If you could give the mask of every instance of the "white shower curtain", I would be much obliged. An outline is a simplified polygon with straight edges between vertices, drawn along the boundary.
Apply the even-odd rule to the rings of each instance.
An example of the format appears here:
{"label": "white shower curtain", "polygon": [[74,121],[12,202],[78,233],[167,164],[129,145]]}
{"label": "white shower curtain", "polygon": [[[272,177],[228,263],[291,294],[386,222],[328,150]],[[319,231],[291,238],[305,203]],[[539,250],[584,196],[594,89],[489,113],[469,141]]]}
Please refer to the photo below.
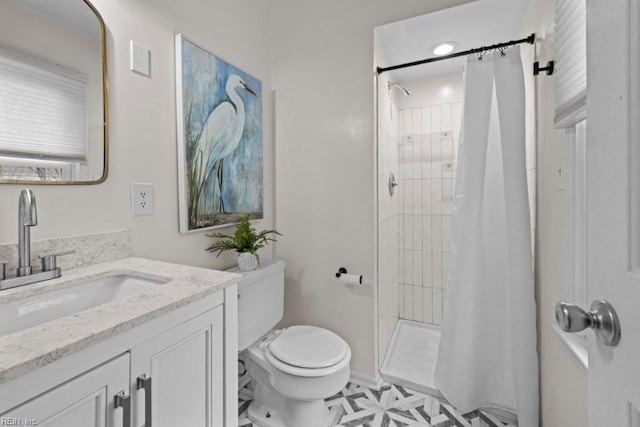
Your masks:
{"label": "white shower curtain", "polygon": [[518,47],[506,51],[504,57],[499,53],[487,55],[481,60],[474,56],[468,56],[465,81],[463,124],[459,154],[452,239],[446,285],[446,301],[436,371],[436,383],[443,394],[453,405],[464,411],[485,407],[493,407],[517,413],[520,427],[538,427],[538,373],[534,285],[525,156],[525,108],[523,71]]}

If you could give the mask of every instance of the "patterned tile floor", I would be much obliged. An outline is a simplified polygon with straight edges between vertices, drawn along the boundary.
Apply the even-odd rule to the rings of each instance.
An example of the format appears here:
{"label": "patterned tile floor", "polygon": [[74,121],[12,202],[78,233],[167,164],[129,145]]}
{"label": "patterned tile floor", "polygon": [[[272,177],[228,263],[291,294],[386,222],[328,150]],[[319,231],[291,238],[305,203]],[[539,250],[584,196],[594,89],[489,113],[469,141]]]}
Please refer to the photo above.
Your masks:
{"label": "patterned tile floor", "polygon": [[[451,426],[462,427],[513,427],[514,425],[503,422],[492,415],[480,410],[462,414],[445,401],[434,397],[391,384],[386,384],[378,391],[348,383],[342,391],[326,400],[332,419],[331,427],[447,427]],[[247,414],[247,409],[253,398],[253,394],[250,385],[240,390],[239,401],[239,427],[258,427],[249,420]]]}

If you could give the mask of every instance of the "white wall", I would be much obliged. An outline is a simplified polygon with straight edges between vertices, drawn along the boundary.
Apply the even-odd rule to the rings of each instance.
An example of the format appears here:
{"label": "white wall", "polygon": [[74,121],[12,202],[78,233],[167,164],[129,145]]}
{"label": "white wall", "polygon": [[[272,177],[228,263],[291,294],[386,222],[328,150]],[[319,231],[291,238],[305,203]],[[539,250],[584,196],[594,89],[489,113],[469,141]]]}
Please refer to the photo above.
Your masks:
{"label": "white wall", "polygon": [[[335,331],[348,341],[353,351],[352,370],[372,376],[377,373],[376,304],[374,251],[376,227],[375,175],[373,30],[375,26],[467,2],[462,0],[405,0],[401,3],[391,0],[332,0],[324,1],[274,0],[272,9],[273,85],[276,101],[276,227],[286,235],[276,247],[277,256],[287,261],[285,315],[284,324],[306,323],[323,326]],[[360,288],[341,286],[333,274],[340,265],[352,272],[364,275],[365,285]]]}
{"label": "white wall", "polygon": [[[536,240],[536,295],[538,311],[538,350],[540,359],[541,425],[547,427],[582,427],[587,425],[587,373],[565,345],[553,329],[555,304],[565,296],[564,270],[565,266],[565,200],[564,183],[559,173],[564,163],[564,130],[553,129],[554,93],[554,77],[542,74],[535,78],[537,106],[537,217]],[[537,51],[539,63],[544,64],[553,58],[553,0],[533,0],[523,25],[523,34],[534,32],[538,35]]]}
{"label": "white wall", "polygon": [[[134,255],[199,266],[223,268],[234,264],[233,254],[227,254],[219,259],[204,250],[210,240],[201,232],[185,235],[178,233],[178,196],[176,146],[174,34],[181,32],[202,46],[263,81],[264,159],[265,183],[265,220],[255,224],[259,228],[271,228],[273,221],[273,132],[268,3],[251,0],[191,0],[180,2],[168,0],[92,0],[102,14],[107,28],[110,105],[110,172],[106,183],[95,186],[32,186],[36,194],[39,213],[39,226],[32,228],[32,238],[36,239],[85,234],[122,229],[131,229]],[[4,207],[0,211],[0,242],[14,242],[17,238],[17,198],[22,186],[1,185],[0,192]],[[155,214],[132,218],[130,212],[130,182],[150,182],[154,184]],[[133,40],[151,50],[151,79],[129,71],[129,40]],[[273,250],[268,248],[264,254],[269,255]]]}

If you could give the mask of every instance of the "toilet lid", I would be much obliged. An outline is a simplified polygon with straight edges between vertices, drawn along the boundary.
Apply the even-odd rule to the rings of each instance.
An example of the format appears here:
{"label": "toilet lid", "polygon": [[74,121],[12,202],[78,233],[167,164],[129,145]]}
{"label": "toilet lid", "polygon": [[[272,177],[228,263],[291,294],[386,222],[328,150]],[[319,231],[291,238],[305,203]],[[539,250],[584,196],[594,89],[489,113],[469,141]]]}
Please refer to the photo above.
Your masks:
{"label": "toilet lid", "polygon": [[344,359],[348,352],[348,347],[345,341],[334,333],[322,328],[311,326],[292,326],[287,328],[276,338],[269,344],[269,350],[271,354],[284,363],[294,366],[304,368],[325,368],[336,364]]}

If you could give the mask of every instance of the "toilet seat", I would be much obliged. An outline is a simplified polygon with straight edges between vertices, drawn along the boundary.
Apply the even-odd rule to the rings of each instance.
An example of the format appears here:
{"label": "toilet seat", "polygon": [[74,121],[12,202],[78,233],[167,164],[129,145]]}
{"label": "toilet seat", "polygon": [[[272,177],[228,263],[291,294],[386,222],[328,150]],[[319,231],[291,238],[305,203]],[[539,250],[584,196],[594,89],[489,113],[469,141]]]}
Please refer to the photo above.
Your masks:
{"label": "toilet seat", "polygon": [[292,326],[281,331],[278,335],[268,342],[263,343],[262,347],[264,355],[268,362],[278,369],[288,374],[305,377],[318,377],[330,375],[340,370],[350,363],[351,352],[347,343],[337,335],[325,329],[312,326]]}
{"label": "toilet seat", "polygon": [[272,355],[284,363],[290,365],[302,368],[324,368],[332,366],[343,360],[347,353],[347,346],[343,339],[331,331],[318,327],[302,325],[288,327],[274,339],[269,345],[269,349]]}

